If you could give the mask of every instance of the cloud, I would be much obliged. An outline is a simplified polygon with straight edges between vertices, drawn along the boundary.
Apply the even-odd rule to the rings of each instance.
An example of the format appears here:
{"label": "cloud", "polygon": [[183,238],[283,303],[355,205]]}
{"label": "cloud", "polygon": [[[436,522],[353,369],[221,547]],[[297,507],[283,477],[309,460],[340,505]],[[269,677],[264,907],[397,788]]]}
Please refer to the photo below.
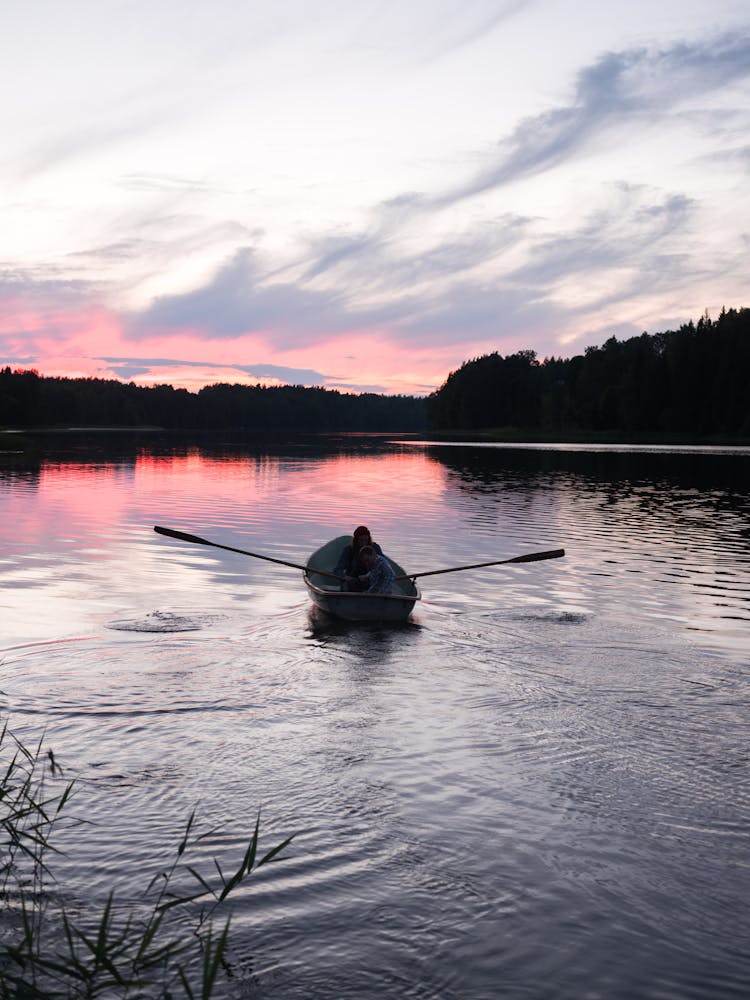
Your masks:
{"label": "cloud", "polygon": [[37,268],[28,267],[0,268],[0,304],[16,301],[30,302],[37,306],[56,305],[62,302],[83,301],[89,296],[95,287],[90,281],[73,278],[63,266],[44,265]]}
{"label": "cloud", "polygon": [[120,378],[127,379],[149,374],[154,368],[175,367],[206,369],[212,367],[240,371],[261,381],[270,380],[308,386],[323,385],[337,377],[311,369],[296,368],[265,363],[218,366],[212,361],[146,357],[139,358],[121,357],[102,357],[100,360],[106,363]]}
{"label": "cloud", "polygon": [[[179,372],[178,381],[187,385],[194,390],[201,384],[249,382],[267,385],[299,385],[307,387],[322,387],[347,392],[389,393],[394,391],[394,386],[381,382],[370,383],[343,379],[337,375],[316,370],[258,362],[253,364],[218,364],[209,361],[151,357],[134,358],[122,357],[101,357],[90,359],[100,366],[98,372],[101,377],[114,377],[128,381],[134,380],[144,384],[173,380]],[[409,386],[408,392],[429,393],[435,387],[431,384]],[[9,358],[7,363],[13,366],[30,365],[34,358]],[[197,373],[194,380],[187,373],[192,369]]]}
{"label": "cloud", "polygon": [[[68,127],[32,145],[15,160],[16,177],[26,182],[49,170],[58,171],[70,162],[85,160],[106,150],[119,147],[142,137],[158,126],[157,116],[150,110],[134,114],[129,119],[113,118],[108,109],[93,116],[89,124],[82,126]],[[164,114],[159,116],[163,125],[167,124],[169,118]]]}
{"label": "cloud", "polygon": [[[427,4],[418,4],[413,1],[408,5],[398,5],[399,24],[398,31],[405,34],[405,40],[411,48],[418,47],[424,51],[426,61],[442,58],[470,46],[490,34],[497,26],[532,4],[534,0],[504,0],[492,3],[467,4],[464,0],[442,2],[437,11],[435,0],[428,0]],[[403,20],[404,16],[411,20],[411,25]]]}
{"label": "cloud", "polygon": [[345,302],[345,292],[315,290],[296,283],[274,281],[263,285],[260,275],[255,250],[245,247],[238,250],[216,273],[211,281],[203,287],[186,293],[160,297],[148,308],[132,318],[128,325],[128,335],[135,340],[157,333],[197,331],[209,339],[234,338],[252,333],[271,337],[279,350],[291,345],[314,342],[322,336],[347,330],[349,317]]}
{"label": "cloud", "polygon": [[409,318],[403,325],[403,331],[411,342],[438,346],[480,343],[492,343],[499,348],[505,340],[515,342],[519,337],[525,342],[516,346],[530,347],[534,332],[554,327],[559,320],[561,309],[543,292],[535,296],[529,295],[528,289],[494,282],[483,286],[473,283],[455,283],[432,301],[430,310],[421,315]]}
{"label": "cloud", "polygon": [[[323,331],[332,332],[355,328],[378,330],[386,336],[403,334],[411,318],[430,312],[434,301],[449,286],[478,279],[474,272],[484,271],[483,282],[487,280],[486,271],[506,253],[518,247],[526,237],[531,220],[510,213],[488,222],[481,221],[457,233],[450,232],[413,245],[405,232],[390,220],[377,219],[372,231],[345,238],[313,240],[308,246],[300,278],[292,282],[297,293],[303,283],[322,278],[325,284],[318,294],[325,295],[326,308],[343,310],[341,318],[333,320],[328,313],[321,325]],[[303,314],[296,317],[299,324],[310,319]],[[292,302],[294,291],[284,297]]]}
{"label": "cloud", "polygon": [[[696,206],[686,195],[661,193],[639,186],[616,184],[610,186],[610,202],[583,217],[578,226],[559,233],[545,232],[539,221],[510,215],[468,229],[461,235],[439,240],[416,253],[405,253],[396,233],[382,227],[371,232],[312,241],[301,264],[302,277],[266,282],[254,250],[245,247],[224,264],[203,288],[181,295],[163,297],[134,319],[130,328],[135,340],[156,332],[183,333],[187,328],[216,341],[260,334],[279,351],[325,343],[354,330],[375,331],[401,345],[456,345],[532,336],[561,327],[578,311],[561,303],[558,286],[571,280],[591,283],[598,275],[611,274],[598,301],[600,305],[664,283],[688,270],[688,256],[677,248],[685,245]],[[594,308],[597,296],[590,292],[587,308]],[[325,288],[314,284],[325,277]]]}
{"label": "cloud", "polygon": [[746,171],[750,171],[750,144],[739,146],[729,145],[721,150],[715,151],[702,158],[712,168],[719,168],[729,163],[734,163]]}
{"label": "cloud", "polygon": [[[522,338],[528,339],[561,327],[576,312],[559,301],[558,283],[575,280],[591,282],[596,274],[632,271],[629,280],[621,273],[609,283],[600,303],[644,291],[644,283],[662,284],[685,268],[685,257],[674,250],[692,220],[693,203],[683,194],[656,196],[651,191],[614,184],[611,204],[584,217],[578,227],[558,234],[534,233],[530,219],[508,216],[428,247],[424,252],[407,255],[381,233],[312,244],[302,279],[265,283],[254,251],[246,247],[235,254],[203,288],[180,295],[162,297],[128,324],[130,334],[136,341],[154,333],[183,334],[187,329],[214,341],[260,335],[278,351],[324,344],[353,330],[375,331],[399,344],[447,346]],[[485,269],[511,251],[517,256],[522,248],[525,261],[500,269]],[[316,288],[312,283],[325,275],[328,287]]]}
{"label": "cloud", "polygon": [[[262,336],[281,351],[331,340],[354,330],[377,331],[398,341],[406,334],[421,340],[435,314],[434,302],[445,295],[434,286],[439,282],[452,286],[460,282],[461,276],[516,242],[524,222],[512,218],[493,227],[433,246],[423,253],[403,256],[378,235],[347,240],[332,251],[329,240],[313,248],[303,279],[264,283],[254,250],[243,248],[219,269],[211,281],[202,288],[184,294],[162,297],[128,323],[128,334],[135,341],[156,333],[195,331],[210,339],[231,339],[251,335]],[[474,338],[475,306],[462,319],[456,316],[452,334],[457,340]],[[326,288],[313,287],[310,281],[325,273],[330,280]],[[476,286],[466,299],[479,298]]]}
{"label": "cloud", "polygon": [[[263,384],[284,384],[335,387],[347,391],[363,391],[384,392],[389,390],[383,386],[368,386],[343,382],[339,376],[311,369],[271,364],[264,362],[245,364],[218,364],[214,361],[144,356],[140,357],[124,357],[92,356],[85,358],[75,358],[71,356],[54,357],[45,355],[45,373],[54,374],[60,369],[71,371],[75,368],[81,369],[78,374],[150,384],[170,380],[179,372],[183,382],[193,381],[187,372],[195,370],[195,382],[257,382]],[[22,368],[37,366],[40,356],[32,354],[23,355],[10,353],[0,356],[3,365]],[[0,335],[0,347],[3,340]]]}
{"label": "cloud", "polygon": [[[641,186],[611,184],[607,204],[583,215],[578,226],[559,232],[530,227],[529,220],[518,220],[508,230],[517,236],[518,243],[509,245],[523,249],[523,261],[485,278],[480,272],[468,272],[455,280],[440,282],[419,300],[413,298],[396,323],[399,332],[412,343],[454,344],[492,342],[499,348],[537,347],[541,353],[559,350],[563,335],[572,323],[580,328],[576,340],[584,336],[579,319],[589,319],[601,310],[705,275],[705,264],[695,262],[684,248],[690,245],[696,210],[694,202],[683,194],[666,194]],[[565,290],[578,285],[580,294],[571,299]]]}
{"label": "cloud", "polygon": [[129,238],[107,244],[72,252],[67,255],[67,259],[73,261],[79,260],[85,262],[90,261],[95,263],[104,262],[119,262],[136,258],[142,255],[146,250],[150,249],[150,245],[141,239]]}
{"label": "cloud", "polygon": [[326,236],[317,241],[317,248],[312,252],[313,259],[307,268],[303,276],[303,280],[310,280],[347,264],[359,266],[362,261],[373,255],[373,251],[379,250],[382,245],[382,239],[378,236],[369,236],[365,234],[346,236]]}
{"label": "cloud", "polygon": [[694,45],[680,43],[666,49],[654,51],[642,48],[607,53],[579,73],[572,103],[523,120],[510,136],[500,142],[494,161],[471,180],[432,200],[436,204],[454,202],[550,169],[585,148],[592,139],[608,128],[621,127],[629,120],[668,113],[683,105],[690,98],[701,97],[733,83],[750,77],[750,36],[728,36]]}
{"label": "cloud", "polygon": [[[696,206],[692,200],[683,194],[660,195],[640,187],[618,184],[612,187],[613,196],[610,204],[589,214],[577,229],[542,237],[529,248],[528,259],[508,275],[508,279],[527,287],[550,288],[562,279],[590,277],[607,270],[633,269],[638,272],[640,281],[648,280],[654,261],[658,259],[662,266],[669,255],[665,248],[685,247],[688,228],[693,219]],[[679,261],[685,261],[689,255],[680,252]]]}
{"label": "cloud", "polygon": [[172,175],[143,173],[123,175],[119,180],[120,186],[124,189],[130,191],[165,194],[170,195],[208,191],[212,190],[206,183],[193,178]]}

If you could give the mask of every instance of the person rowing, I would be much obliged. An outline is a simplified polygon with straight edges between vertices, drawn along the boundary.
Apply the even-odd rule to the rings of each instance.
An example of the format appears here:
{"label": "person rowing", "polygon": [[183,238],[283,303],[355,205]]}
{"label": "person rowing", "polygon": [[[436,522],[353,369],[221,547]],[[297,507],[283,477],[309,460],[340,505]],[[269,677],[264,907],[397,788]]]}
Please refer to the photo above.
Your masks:
{"label": "person rowing", "polygon": [[368,569],[362,557],[362,550],[368,546],[372,548],[376,555],[382,556],[382,549],[377,543],[373,541],[369,529],[363,525],[359,525],[354,531],[351,543],[344,547],[333,570],[334,574],[344,577],[346,582],[346,589],[354,591],[362,591],[366,589],[366,584],[359,579],[367,574]]}
{"label": "person rowing", "polygon": [[366,573],[359,578],[360,582],[366,589],[368,593],[392,594],[395,575],[393,570],[387,559],[381,554],[377,553],[373,545],[365,545],[361,550],[361,558],[366,568]]}

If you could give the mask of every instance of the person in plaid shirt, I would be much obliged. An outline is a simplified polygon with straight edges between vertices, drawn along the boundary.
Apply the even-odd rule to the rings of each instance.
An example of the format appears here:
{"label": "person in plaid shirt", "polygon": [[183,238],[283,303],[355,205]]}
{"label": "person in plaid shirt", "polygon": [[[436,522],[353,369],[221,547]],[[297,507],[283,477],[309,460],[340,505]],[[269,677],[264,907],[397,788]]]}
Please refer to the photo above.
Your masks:
{"label": "person in plaid shirt", "polygon": [[361,550],[361,558],[368,572],[359,578],[365,585],[368,593],[393,593],[394,573],[389,563],[383,555],[377,553],[372,546],[366,545]]}

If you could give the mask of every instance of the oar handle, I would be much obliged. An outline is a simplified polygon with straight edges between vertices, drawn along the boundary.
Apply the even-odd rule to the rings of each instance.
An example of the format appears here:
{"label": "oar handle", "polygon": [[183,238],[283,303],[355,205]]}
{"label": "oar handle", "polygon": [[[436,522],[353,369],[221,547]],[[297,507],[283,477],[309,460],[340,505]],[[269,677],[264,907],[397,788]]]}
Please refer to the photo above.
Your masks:
{"label": "oar handle", "polygon": [[564,548],[522,555],[507,559],[453,567],[405,575],[396,577],[395,581],[412,580],[421,577],[499,565],[513,563],[531,562],[563,557],[565,553]]}
{"label": "oar handle", "polygon": [[343,577],[330,572],[302,565],[242,549],[217,543],[192,534],[161,526],[154,526],[154,531],[163,535],[191,543],[205,545],[249,556],[300,570],[305,573],[312,572],[341,581],[343,581]]}

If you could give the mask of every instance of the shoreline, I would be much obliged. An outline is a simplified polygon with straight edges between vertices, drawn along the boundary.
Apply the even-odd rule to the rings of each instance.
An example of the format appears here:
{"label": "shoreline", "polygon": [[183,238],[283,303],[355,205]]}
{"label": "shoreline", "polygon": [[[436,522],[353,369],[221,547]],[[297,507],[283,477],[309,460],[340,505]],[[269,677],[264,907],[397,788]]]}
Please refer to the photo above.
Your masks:
{"label": "shoreline", "polygon": [[281,435],[287,438],[332,437],[400,437],[436,442],[552,445],[653,446],[750,447],[750,437],[743,435],[695,435],[672,432],[644,432],[632,433],[614,430],[594,432],[525,430],[518,428],[503,428],[408,431],[388,430],[379,431],[335,430],[308,431],[301,429],[280,428],[276,429],[265,427],[261,429],[232,426],[221,428],[169,428],[152,425],[135,426],[78,425],[57,427],[14,427],[0,428],[0,453],[18,453],[20,449],[34,445],[32,440],[49,436],[121,434],[137,434],[200,439],[230,433],[239,434],[260,440]]}

